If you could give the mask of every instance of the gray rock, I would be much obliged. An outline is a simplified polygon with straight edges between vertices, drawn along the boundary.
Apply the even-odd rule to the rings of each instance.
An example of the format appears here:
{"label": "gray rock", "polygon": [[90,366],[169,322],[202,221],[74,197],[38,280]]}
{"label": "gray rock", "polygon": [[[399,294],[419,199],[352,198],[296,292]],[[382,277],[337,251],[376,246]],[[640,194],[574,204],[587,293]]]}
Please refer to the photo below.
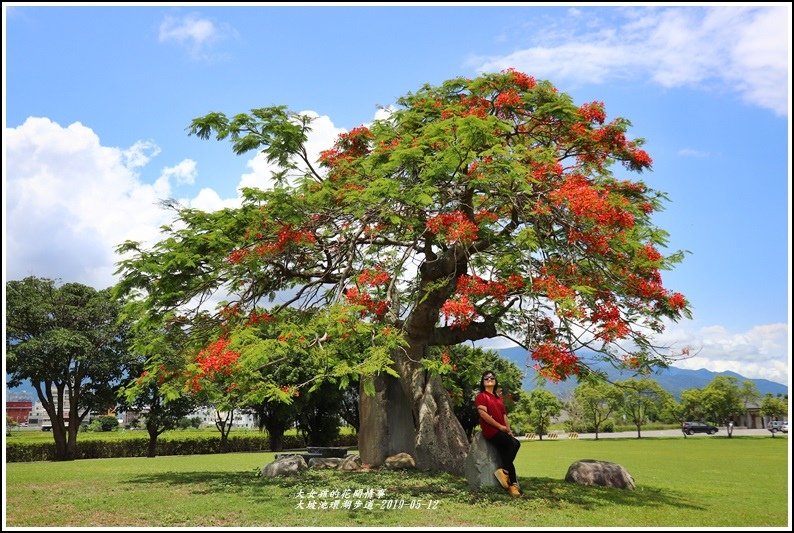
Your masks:
{"label": "gray rock", "polygon": [[260,475],[263,477],[269,477],[295,475],[308,468],[303,458],[299,455],[294,455],[292,456],[283,456],[270,463],[263,468]]}
{"label": "gray rock", "polygon": [[619,464],[608,462],[588,459],[578,461],[572,464],[569,468],[565,478],[565,482],[571,482],[580,484],[593,486],[593,485],[633,490],[635,489],[635,483],[629,472]]}
{"label": "gray rock", "polygon": [[501,467],[501,461],[495,447],[490,445],[479,431],[471,442],[465,462],[464,467],[464,472],[470,489],[477,490],[488,487],[501,487],[493,472]]}
{"label": "gray rock", "polygon": [[343,461],[343,458],[333,457],[327,457],[323,458],[310,458],[308,465],[310,468],[327,469],[337,469]]}
{"label": "gray rock", "polygon": [[362,465],[361,459],[359,455],[349,455],[343,459],[339,466],[339,470],[348,471],[356,471],[361,469]]}
{"label": "gray rock", "polygon": [[410,454],[402,452],[389,457],[385,458],[385,467],[392,469],[398,469],[415,468],[416,466],[414,458]]}

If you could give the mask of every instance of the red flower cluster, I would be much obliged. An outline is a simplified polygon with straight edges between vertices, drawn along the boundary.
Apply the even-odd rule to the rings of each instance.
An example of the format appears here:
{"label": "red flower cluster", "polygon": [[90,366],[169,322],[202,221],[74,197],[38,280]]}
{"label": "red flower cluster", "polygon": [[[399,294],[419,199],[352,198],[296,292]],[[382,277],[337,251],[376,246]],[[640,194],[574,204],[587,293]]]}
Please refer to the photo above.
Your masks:
{"label": "red flower cluster", "polygon": [[654,270],[649,277],[641,277],[634,274],[630,274],[627,279],[630,289],[642,298],[649,299],[657,299],[665,298],[667,293],[662,284],[661,276],[657,270]]}
{"label": "red flower cluster", "polygon": [[606,117],[606,115],[603,102],[592,102],[584,104],[579,108],[579,112],[583,119],[589,123],[592,122],[596,122],[602,125]]}
{"label": "red flower cluster", "polygon": [[468,296],[464,296],[459,299],[450,299],[444,302],[440,310],[444,316],[447,323],[451,320],[450,329],[460,328],[464,329],[468,327],[478,315]]}
{"label": "red flower cluster", "polygon": [[266,323],[275,320],[273,316],[266,312],[258,313],[254,310],[250,314],[246,325],[250,326],[255,325],[262,323]]}
{"label": "red flower cluster", "polygon": [[355,305],[363,306],[365,309],[361,311],[362,316],[368,312],[379,318],[384,316],[389,308],[389,302],[382,300],[374,300],[369,294],[360,292],[357,288],[353,287],[346,290],[345,296],[348,301]]}
{"label": "red flower cluster", "polygon": [[488,282],[477,276],[460,275],[457,281],[456,293],[465,296],[483,297],[490,296],[499,301],[503,301],[508,291],[508,287],[505,283],[497,282]]}
{"label": "red flower cluster", "polygon": [[599,191],[583,176],[579,174],[571,174],[566,177],[561,187],[549,195],[552,202],[558,206],[566,204],[571,212],[578,217],[592,221],[598,226],[615,227],[629,229],[634,226],[634,216],[629,212],[614,206],[610,200],[606,191]]}
{"label": "red flower cluster", "polygon": [[482,209],[475,214],[475,222],[479,225],[485,222],[495,222],[500,218],[497,214],[491,211]]}
{"label": "red flower cluster", "polygon": [[579,360],[576,355],[553,344],[546,343],[538,346],[532,353],[531,357],[540,364],[534,366],[539,374],[552,381],[559,381],[580,373]]}
{"label": "red flower cluster", "polygon": [[247,257],[250,252],[247,248],[241,248],[232,251],[227,258],[228,262],[232,264],[237,264],[243,261]]}
{"label": "red flower cluster", "polygon": [[648,167],[652,166],[652,160],[648,153],[641,149],[636,149],[632,151],[631,150],[630,155],[634,164],[638,167]]}
{"label": "red flower cluster", "polygon": [[488,100],[479,96],[472,95],[470,96],[461,96],[460,102],[464,110],[462,116],[475,116],[481,118],[485,118],[488,114],[491,106]]}
{"label": "red flower cluster", "polygon": [[364,269],[361,274],[357,278],[357,280],[360,285],[377,286],[387,284],[389,283],[391,278],[387,272],[375,269]]}
{"label": "red flower cluster", "polygon": [[506,91],[499,94],[496,98],[494,102],[494,106],[498,108],[509,107],[517,107],[521,105],[522,101],[521,97],[515,89],[510,89]]}
{"label": "red flower cluster", "polygon": [[370,130],[363,125],[353,129],[349,132],[340,134],[337,139],[333,148],[321,152],[319,159],[322,165],[332,168],[338,165],[342,162],[349,162],[357,158],[367,154],[370,150],[370,141],[375,137]]}
{"label": "red flower cluster", "polygon": [[429,231],[434,234],[443,234],[447,243],[471,243],[477,239],[478,230],[477,225],[467,218],[465,214],[459,211],[441,214],[433,217],[428,220],[426,224]]}
{"label": "red flower cluster", "polygon": [[510,73],[513,81],[516,85],[522,89],[526,90],[530,90],[534,88],[537,84],[535,78],[524,73],[518,71],[511,67],[501,72],[506,72]]}
{"label": "red flower cluster", "polygon": [[238,360],[240,356],[239,352],[226,349],[230,342],[227,338],[222,337],[200,351],[196,358],[196,360],[205,376],[210,376],[215,373],[222,373],[226,375],[230,374],[232,370],[231,366]]}
{"label": "red flower cluster", "polygon": [[312,244],[316,243],[316,236],[309,230],[293,230],[291,224],[283,224],[277,234],[276,241],[272,243],[268,243],[260,245],[255,248],[255,252],[260,256],[264,256],[276,254],[283,252],[290,244]]}
{"label": "red flower cluster", "polygon": [[601,331],[595,336],[607,342],[625,338],[630,332],[629,328],[622,318],[618,307],[610,303],[604,303],[598,305],[595,310],[591,314],[591,320],[595,323],[600,323]]}
{"label": "red flower cluster", "polygon": [[533,278],[532,282],[534,287],[537,288],[538,292],[544,292],[548,298],[555,301],[567,298],[573,298],[575,295],[575,291],[557,280],[556,276],[551,275],[549,276],[541,276]]}
{"label": "red flower cluster", "polygon": [[219,313],[223,320],[229,320],[237,316],[240,312],[240,308],[238,302],[230,305],[225,306],[221,309]]}
{"label": "red flower cluster", "polygon": [[677,292],[668,298],[667,302],[670,307],[675,310],[681,310],[685,308],[687,303],[686,298],[681,293]]}
{"label": "red flower cluster", "polygon": [[450,323],[450,327],[465,329],[479,316],[473,302],[480,298],[491,297],[502,303],[509,292],[522,289],[525,285],[523,277],[515,273],[508,276],[507,282],[487,281],[478,276],[462,275],[458,277],[455,290],[455,297],[445,301],[440,310],[446,322]]}
{"label": "red flower cluster", "polygon": [[622,358],[623,362],[628,368],[635,369],[639,368],[640,364],[640,359],[636,356],[626,356]]}
{"label": "red flower cluster", "polygon": [[657,250],[649,243],[644,246],[643,253],[647,260],[652,262],[656,262],[662,259],[661,253]]}
{"label": "red flower cluster", "polygon": [[561,176],[564,170],[562,166],[559,162],[558,162],[548,164],[544,163],[536,163],[532,165],[531,177],[534,181],[541,182],[547,181],[550,177],[552,178]]}

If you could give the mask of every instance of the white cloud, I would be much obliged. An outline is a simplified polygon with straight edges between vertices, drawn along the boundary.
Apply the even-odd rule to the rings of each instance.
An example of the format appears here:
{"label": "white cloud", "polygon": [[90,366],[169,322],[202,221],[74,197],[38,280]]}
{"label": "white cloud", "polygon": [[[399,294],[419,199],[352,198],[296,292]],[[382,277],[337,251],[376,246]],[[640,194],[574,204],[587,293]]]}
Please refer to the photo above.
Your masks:
{"label": "white cloud", "polygon": [[[196,161],[185,159],[173,166],[163,167],[158,178],[151,184],[142,182],[137,172],[149,164],[162,150],[152,141],[138,141],[126,149],[104,146],[93,130],[79,123],[63,127],[47,118],[30,117],[21,126],[5,129],[6,165],[6,274],[9,279],[19,279],[31,275],[78,282],[99,288],[108,287],[117,281],[114,273],[119,258],[115,253],[116,247],[128,239],[150,244],[162,238],[159,227],[173,221],[173,212],[161,208],[160,201],[175,197],[175,186],[195,183],[199,177]],[[343,129],[336,128],[329,117],[307,111],[315,120],[307,142],[307,151],[311,160],[316,160],[322,150],[329,148]],[[195,197],[177,199],[181,204],[207,211],[240,206],[241,197],[223,198],[212,188],[203,187]],[[241,176],[240,186],[266,187],[272,184],[271,175],[273,168],[258,154],[247,165],[255,171]]]}
{"label": "white cloud", "polygon": [[130,169],[134,169],[142,167],[148,164],[151,159],[160,154],[160,148],[151,141],[137,141],[133,146],[126,150],[122,151],[123,162],[126,167]]}
{"label": "white cloud", "polygon": [[206,58],[209,49],[224,38],[235,34],[234,30],[226,25],[218,26],[211,20],[195,14],[191,14],[182,17],[166,16],[159,26],[159,42],[174,42],[186,48],[194,58]]}
{"label": "white cloud", "polygon": [[683,148],[678,151],[678,155],[684,157],[707,158],[713,155],[709,152],[699,150],[690,148]]}
{"label": "white cloud", "polygon": [[[720,6],[705,8],[654,8],[624,11],[626,18],[620,25],[586,24],[595,30],[565,27],[533,28],[537,44],[501,57],[477,58],[472,60],[478,71],[493,71],[513,67],[538,77],[571,83],[602,83],[608,80],[648,78],[665,87],[689,86],[738,92],[747,103],[769,109],[782,117],[788,114],[788,71],[791,36],[791,6],[778,6],[757,8]],[[563,24],[578,24],[580,17],[569,17]]]}
{"label": "white cloud", "polygon": [[162,175],[169,179],[173,176],[178,184],[194,184],[196,175],[197,175],[196,162],[188,159],[181,161],[178,165],[171,167],[166,167],[163,171]]}
{"label": "white cloud", "polygon": [[751,379],[765,379],[786,384],[789,380],[789,362],[788,325],[783,323],[758,325],[745,332],[732,332],[719,325],[705,327],[692,331],[681,325],[670,326],[661,339],[666,344],[672,344],[678,347],[691,346],[694,356],[674,363],[676,367],[690,369],[706,368],[718,372],[729,370]]}
{"label": "white cloud", "polygon": [[161,151],[152,141],[139,141],[127,149],[103,146],[97,135],[89,128],[79,123],[64,127],[46,118],[30,118],[18,127],[5,129],[6,160],[7,272],[8,279],[18,279],[30,275],[80,282],[100,289],[114,284],[115,248],[127,239],[152,243],[159,235],[159,226],[171,220],[172,214],[162,209],[157,202],[172,195],[171,178],[179,183],[192,180],[195,175],[195,162],[186,159],[174,167],[166,168],[154,184],[142,183],[135,172]]}
{"label": "white cloud", "polygon": [[[668,347],[674,353],[679,353],[685,348],[690,348],[692,356],[674,361],[671,366],[684,369],[696,370],[704,368],[715,372],[732,371],[751,379],[764,379],[788,385],[790,375],[788,349],[788,325],[782,323],[756,326],[745,332],[731,332],[724,327],[718,325],[703,327],[693,331],[682,325],[673,323],[668,325],[664,333],[655,338],[655,344]],[[518,346],[508,339],[498,337],[491,339],[484,339],[475,343],[478,347],[500,350]]]}
{"label": "white cloud", "polygon": [[196,197],[189,202],[189,207],[208,212],[216,211],[225,208],[230,208],[239,207],[241,203],[240,198],[226,199],[222,199],[212,188],[202,188]]}

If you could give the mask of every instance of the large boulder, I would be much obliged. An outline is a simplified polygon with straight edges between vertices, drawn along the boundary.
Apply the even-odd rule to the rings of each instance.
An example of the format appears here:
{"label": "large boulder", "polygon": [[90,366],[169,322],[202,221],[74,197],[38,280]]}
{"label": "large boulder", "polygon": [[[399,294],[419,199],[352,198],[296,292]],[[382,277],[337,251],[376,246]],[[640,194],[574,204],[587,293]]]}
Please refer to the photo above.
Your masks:
{"label": "large boulder", "polygon": [[608,462],[588,459],[575,462],[569,468],[565,478],[565,482],[571,482],[580,484],[593,486],[594,485],[633,490],[635,489],[635,483],[629,472],[619,464]]}
{"label": "large boulder", "polygon": [[267,465],[262,469],[261,474],[262,477],[269,477],[295,475],[308,468],[307,464],[300,455],[292,455],[290,456],[282,456]]}
{"label": "large boulder", "polygon": [[469,447],[468,453],[464,465],[464,472],[470,489],[477,490],[488,487],[501,487],[494,474],[497,469],[501,467],[501,461],[495,447],[489,444],[487,440],[483,437],[482,433],[478,432],[473,439]]}

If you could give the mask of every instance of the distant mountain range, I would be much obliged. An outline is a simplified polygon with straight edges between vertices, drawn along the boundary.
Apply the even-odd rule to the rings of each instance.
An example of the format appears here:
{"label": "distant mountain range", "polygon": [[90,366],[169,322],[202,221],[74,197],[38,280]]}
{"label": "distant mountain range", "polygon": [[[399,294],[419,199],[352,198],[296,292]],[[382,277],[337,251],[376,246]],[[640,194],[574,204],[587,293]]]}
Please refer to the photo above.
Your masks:
{"label": "distant mountain range", "polygon": [[[715,377],[720,375],[736,377],[740,382],[748,380],[754,383],[762,396],[768,393],[775,395],[779,394],[788,395],[788,386],[764,379],[750,379],[731,371],[715,372],[705,369],[693,370],[670,367],[666,369],[658,370],[649,376],[636,376],[630,372],[617,370],[607,363],[598,363],[593,365],[595,369],[605,371],[610,380],[623,380],[631,378],[647,377],[656,381],[660,386],[678,399],[683,390],[694,388],[702,388],[709,384]],[[530,391],[538,387],[537,374],[531,364],[527,366],[528,361],[526,349],[518,347],[501,350],[497,350],[500,355],[516,364],[525,374],[523,388]],[[545,388],[561,399],[569,397],[578,383],[575,378],[556,383],[546,381]]]}

